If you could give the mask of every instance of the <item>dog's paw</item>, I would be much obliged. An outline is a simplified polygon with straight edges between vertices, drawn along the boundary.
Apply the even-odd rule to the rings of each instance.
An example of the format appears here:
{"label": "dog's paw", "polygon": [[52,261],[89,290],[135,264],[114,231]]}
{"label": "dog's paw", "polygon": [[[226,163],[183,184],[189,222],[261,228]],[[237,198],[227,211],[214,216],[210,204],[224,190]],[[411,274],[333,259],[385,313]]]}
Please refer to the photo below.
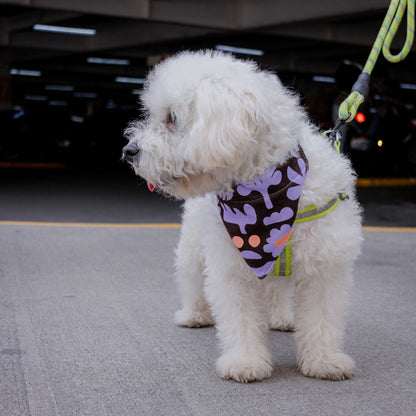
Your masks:
{"label": "dog's paw", "polygon": [[231,379],[243,383],[262,380],[271,377],[272,371],[272,367],[269,361],[263,358],[253,356],[252,354],[242,355],[225,354],[218,359],[216,365],[216,369],[219,376],[226,379]]}
{"label": "dog's paw", "polygon": [[309,360],[305,359],[301,364],[301,372],[306,376],[324,379],[337,380],[342,380],[351,378],[354,374],[355,370],[355,364],[353,359],[344,353],[332,353],[318,360]]}
{"label": "dog's paw", "polygon": [[193,309],[184,308],[184,309],[179,310],[175,313],[174,320],[175,324],[179,326],[194,328],[197,327],[202,327],[211,326],[215,324],[209,310],[201,311]]}

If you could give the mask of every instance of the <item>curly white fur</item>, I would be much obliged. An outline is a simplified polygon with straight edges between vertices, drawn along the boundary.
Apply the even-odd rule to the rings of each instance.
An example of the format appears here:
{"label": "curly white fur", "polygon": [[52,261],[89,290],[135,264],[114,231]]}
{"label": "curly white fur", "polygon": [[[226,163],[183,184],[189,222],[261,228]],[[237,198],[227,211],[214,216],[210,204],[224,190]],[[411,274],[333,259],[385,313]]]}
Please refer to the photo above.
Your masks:
{"label": "curly white fur", "polygon": [[[342,352],[343,320],[353,273],[353,264],[360,251],[361,235],[360,212],[354,193],[354,174],[347,159],[337,154],[332,147],[309,122],[295,95],[283,86],[276,75],[259,69],[253,62],[241,61],[222,53],[207,51],[182,53],[161,63],[149,74],[142,99],[146,120],[131,125],[126,131],[130,146],[134,144],[137,150],[128,157],[136,172],[165,193],[185,200],[182,231],[176,254],[177,278],[183,306],[175,315],[176,324],[191,327],[216,324],[222,354],[217,363],[217,372],[222,377],[244,382],[271,377],[272,359],[267,340],[267,329],[295,330],[299,367],[304,375],[323,378],[340,379],[351,377],[354,370],[354,361]],[[248,267],[230,239],[218,214],[215,194],[231,190],[235,181],[250,182],[272,166],[282,164],[295,153],[299,143],[305,152],[310,166],[299,204],[300,208],[313,204],[320,206],[340,192],[346,191],[350,197],[324,218],[296,225],[292,237],[292,278],[278,278],[271,275],[260,281]]]}

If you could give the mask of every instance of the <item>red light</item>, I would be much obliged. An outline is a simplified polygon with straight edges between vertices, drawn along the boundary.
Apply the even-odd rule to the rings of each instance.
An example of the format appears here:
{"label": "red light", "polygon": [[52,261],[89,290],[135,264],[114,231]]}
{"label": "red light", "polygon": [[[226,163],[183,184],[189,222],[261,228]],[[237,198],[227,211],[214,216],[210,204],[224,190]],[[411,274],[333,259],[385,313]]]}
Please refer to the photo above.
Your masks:
{"label": "red light", "polygon": [[362,123],[366,121],[366,118],[364,114],[360,112],[356,114],[355,119],[358,123]]}

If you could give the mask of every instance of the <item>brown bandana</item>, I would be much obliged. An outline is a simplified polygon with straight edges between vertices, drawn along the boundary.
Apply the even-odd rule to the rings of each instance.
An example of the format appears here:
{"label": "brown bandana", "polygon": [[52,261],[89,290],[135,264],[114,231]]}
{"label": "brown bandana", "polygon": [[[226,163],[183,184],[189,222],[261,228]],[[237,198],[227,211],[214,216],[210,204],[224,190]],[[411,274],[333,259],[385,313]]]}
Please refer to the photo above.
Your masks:
{"label": "brown bandana", "polygon": [[277,259],[284,248],[291,235],[296,217],[301,190],[308,171],[308,161],[301,147],[298,146],[298,155],[291,158],[282,166],[273,166],[263,175],[259,177],[252,183],[248,184],[236,183],[234,192],[218,195],[217,200],[221,217],[225,226],[233,241],[248,265],[259,278],[264,278],[273,267]]}

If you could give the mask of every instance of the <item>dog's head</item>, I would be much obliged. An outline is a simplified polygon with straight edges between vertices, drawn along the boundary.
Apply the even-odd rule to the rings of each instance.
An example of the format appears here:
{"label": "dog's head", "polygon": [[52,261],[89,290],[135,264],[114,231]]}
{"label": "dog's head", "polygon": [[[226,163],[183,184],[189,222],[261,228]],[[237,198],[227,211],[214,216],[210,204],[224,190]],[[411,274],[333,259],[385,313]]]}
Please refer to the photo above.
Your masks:
{"label": "dog's head", "polygon": [[137,173],[161,191],[179,198],[201,195],[207,192],[222,192],[231,188],[234,181],[247,181],[267,170],[271,165],[284,161],[296,147],[303,113],[299,110],[296,98],[283,87],[275,75],[259,70],[253,62],[238,60],[229,55],[211,51],[181,53],[157,65],[148,75],[142,97],[145,120],[131,124],[125,131],[130,143],[123,149],[123,155],[132,165]]}

